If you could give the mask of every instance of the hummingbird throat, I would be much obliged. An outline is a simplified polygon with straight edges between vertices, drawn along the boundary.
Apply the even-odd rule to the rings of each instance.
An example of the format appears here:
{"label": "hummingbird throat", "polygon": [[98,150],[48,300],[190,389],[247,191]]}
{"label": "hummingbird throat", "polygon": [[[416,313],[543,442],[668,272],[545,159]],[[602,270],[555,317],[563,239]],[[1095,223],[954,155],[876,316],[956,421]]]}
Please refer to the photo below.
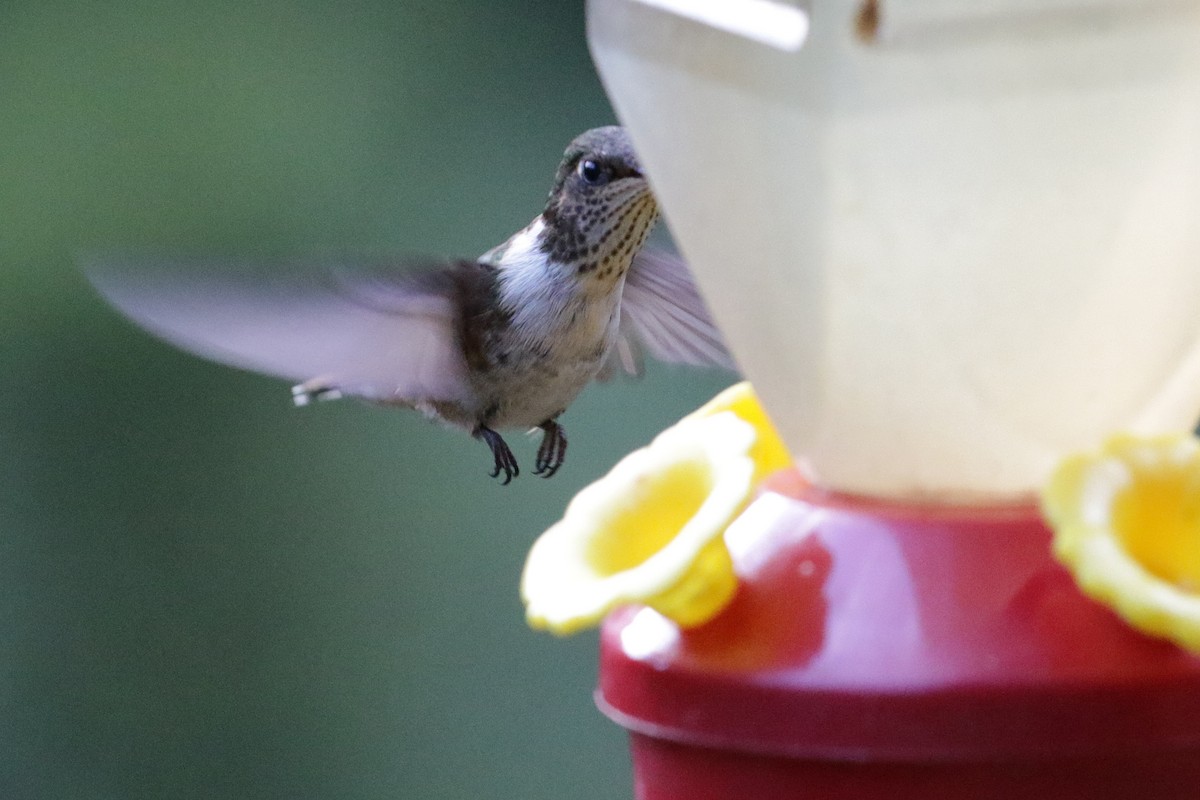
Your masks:
{"label": "hummingbird throat", "polygon": [[543,215],[544,226],[540,236],[540,248],[550,259],[569,268],[579,277],[608,286],[615,284],[625,273],[645,242],[658,217],[657,204],[647,188],[617,198],[585,198],[547,210]]}

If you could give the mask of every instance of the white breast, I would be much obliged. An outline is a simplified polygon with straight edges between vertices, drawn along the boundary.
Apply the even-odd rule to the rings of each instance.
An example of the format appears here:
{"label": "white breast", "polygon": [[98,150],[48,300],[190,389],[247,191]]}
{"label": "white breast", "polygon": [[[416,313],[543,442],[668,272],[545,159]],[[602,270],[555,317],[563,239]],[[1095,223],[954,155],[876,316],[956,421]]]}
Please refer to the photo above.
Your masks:
{"label": "white breast", "polygon": [[550,264],[536,246],[543,224],[540,219],[512,238],[505,248],[500,267],[500,301],[512,316],[503,347],[508,354],[506,363],[496,366],[487,378],[488,388],[502,400],[495,422],[496,427],[533,427],[563,411],[598,373],[615,341],[619,320],[621,282],[599,294],[564,265]]}

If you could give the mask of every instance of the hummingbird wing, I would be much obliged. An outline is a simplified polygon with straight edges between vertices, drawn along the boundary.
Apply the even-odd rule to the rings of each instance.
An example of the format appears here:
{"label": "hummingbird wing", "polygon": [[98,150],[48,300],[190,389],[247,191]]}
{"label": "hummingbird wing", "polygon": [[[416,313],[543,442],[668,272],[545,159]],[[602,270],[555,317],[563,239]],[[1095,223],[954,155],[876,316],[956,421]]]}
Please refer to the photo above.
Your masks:
{"label": "hummingbird wing", "polygon": [[466,368],[459,341],[452,272],[448,263],[361,265],[336,263],[266,271],[260,266],[193,261],[139,262],[94,260],[84,266],[88,279],[109,302],[139,325],[163,339],[193,353],[229,365],[295,381],[316,379],[345,393],[392,401],[456,401],[468,396]]}
{"label": "hummingbird wing", "polygon": [[701,366],[717,366],[736,371],[736,366],[686,264],[680,257],[662,250],[644,248],[634,259],[626,276],[621,305],[620,336],[601,377],[608,377],[618,369],[636,375],[642,372],[641,348],[660,361]]}

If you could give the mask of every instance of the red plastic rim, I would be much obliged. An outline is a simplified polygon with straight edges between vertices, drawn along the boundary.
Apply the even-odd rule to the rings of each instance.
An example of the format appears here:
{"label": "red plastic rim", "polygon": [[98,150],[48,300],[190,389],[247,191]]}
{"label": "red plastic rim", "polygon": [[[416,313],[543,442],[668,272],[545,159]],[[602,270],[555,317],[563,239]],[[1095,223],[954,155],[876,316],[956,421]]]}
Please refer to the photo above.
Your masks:
{"label": "red plastic rim", "polygon": [[1143,636],[1077,591],[1071,578],[1050,556],[1050,535],[1033,507],[975,509],[900,507],[818,495],[796,481],[776,480],[728,532],[742,583],[732,604],[709,624],[681,633],[649,610],[627,609],[610,617],[602,633],[598,703],[605,714],[633,731],[670,740],[775,755],[847,759],[940,760],[1058,756],[1200,745],[1200,661],[1169,644]]}

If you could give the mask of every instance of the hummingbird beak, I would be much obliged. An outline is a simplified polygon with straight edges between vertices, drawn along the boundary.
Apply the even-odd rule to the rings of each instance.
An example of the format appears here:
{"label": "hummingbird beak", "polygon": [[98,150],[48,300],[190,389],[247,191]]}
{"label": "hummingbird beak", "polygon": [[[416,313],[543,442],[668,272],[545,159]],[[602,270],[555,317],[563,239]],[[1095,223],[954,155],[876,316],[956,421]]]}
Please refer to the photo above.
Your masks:
{"label": "hummingbird beak", "polygon": [[628,178],[645,179],[645,173],[639,164],[627,162],[618,166],[615,171],[615,177],[622,179]]}

